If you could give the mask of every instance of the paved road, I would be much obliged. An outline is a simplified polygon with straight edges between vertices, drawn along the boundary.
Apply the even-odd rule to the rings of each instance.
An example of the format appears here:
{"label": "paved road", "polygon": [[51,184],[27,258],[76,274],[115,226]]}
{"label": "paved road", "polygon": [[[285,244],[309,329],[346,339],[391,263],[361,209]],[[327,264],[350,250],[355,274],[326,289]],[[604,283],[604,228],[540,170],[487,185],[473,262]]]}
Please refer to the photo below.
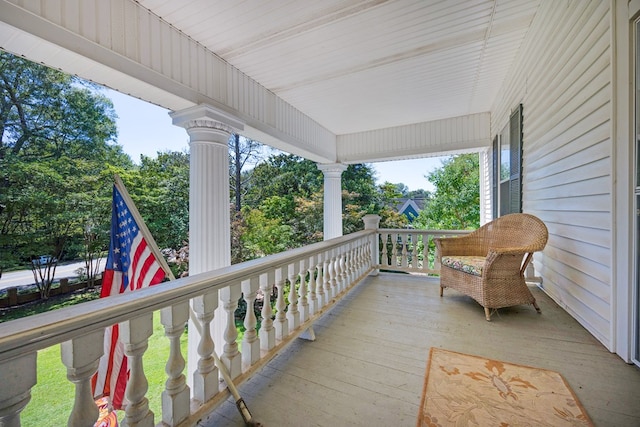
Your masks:
{"label": "paved road", "polygon": [[[11,287],[16,287],[25,285],[34,284],[34,279],[32,271],[29,269],[25,270],[8,272],[4,272],[0,281],[0,290]],[[77,276],[76,270],[85,266],[83,260],[81,262],[66,263],[58,266],[56,268],[55,276],[56,280],[67,277],[73,277]],[[102,259],[100,264],[101,268],[104,268],[104,259]]]}

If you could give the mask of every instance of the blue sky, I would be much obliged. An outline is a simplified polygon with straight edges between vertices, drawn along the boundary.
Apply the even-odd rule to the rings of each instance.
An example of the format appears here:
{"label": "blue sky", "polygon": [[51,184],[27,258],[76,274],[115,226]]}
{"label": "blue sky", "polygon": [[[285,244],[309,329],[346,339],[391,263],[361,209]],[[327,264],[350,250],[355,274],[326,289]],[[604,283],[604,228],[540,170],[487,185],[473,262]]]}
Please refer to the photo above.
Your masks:
{"label": "blue sky", "polygon": [[[172,125],[168,110],[111,90],[105,90],[104,94],[112,100],[118,117],[117,123],[118,129],[118,142],[135,162],[139,163],[140,155],[155,157],[158,151],[188,151],[188,137],[186,131],[179,127]],[[388,181],[394,183],[403,183],[411,190],[423,189],[433,191],[433,187],[424,176],[430,171],[441,166],[441,158],[426,158],[420,159],[374,163],[372,164],[377,173],[378,184]]]}

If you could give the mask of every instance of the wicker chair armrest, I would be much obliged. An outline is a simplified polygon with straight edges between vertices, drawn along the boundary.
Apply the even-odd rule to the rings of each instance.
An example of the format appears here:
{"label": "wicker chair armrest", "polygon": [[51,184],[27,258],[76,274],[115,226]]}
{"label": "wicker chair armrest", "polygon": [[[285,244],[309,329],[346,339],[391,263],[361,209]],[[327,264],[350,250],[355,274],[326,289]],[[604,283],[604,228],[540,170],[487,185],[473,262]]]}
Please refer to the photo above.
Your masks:
{"label": "wicker chair armrest", "polygon": [[483,246],[479,241],[478,236],[467,235],[463,235],[465,236],[434,238],[434,241],[440,257],[445,256],[457,255],[462,256],[486,256],[486,252],[483,250]]}
{"label": "wicker chair armrest", "polygon": [[492,249],[488,253],[483,271],[483,276],[488,277],[510,277],[516,274],[524,274],[524,269],[529,261],[531,252],[524,252],[519,248],[502,248],[498,250]]}
{"label": "wicker chair armrest", "polygon": [[510,247],[508,248],[489,248],[488,254],[487,257],[491,257],[492,253],[499,254],[505,254],[518,255],[516,254],[524,255],[532,251],[527,248],[521,247]]}

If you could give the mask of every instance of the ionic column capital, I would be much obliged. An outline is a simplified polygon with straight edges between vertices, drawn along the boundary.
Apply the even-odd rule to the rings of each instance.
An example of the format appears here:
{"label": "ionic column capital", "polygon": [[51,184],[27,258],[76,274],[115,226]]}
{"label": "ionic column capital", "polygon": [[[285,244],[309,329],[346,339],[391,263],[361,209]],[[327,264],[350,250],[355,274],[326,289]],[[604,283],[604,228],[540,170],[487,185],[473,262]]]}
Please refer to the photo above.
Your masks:
{"label": "ionic column capital", "polygon": [[200,129],[216,131],[221,131],[226,133],[231,134],[235,132],[234,128],[222,122],[215,121],[210,119],[193,119],[195,120],[190,120],[183,123],[180,125],[183,127],[191,134],[191,130]]}
{"label": "ionic column capital", "polygon": [[342,173],[347,170],[348,166],[340,163],[332,163],[330,164],[317,164],[318,169],[322,171],[325,177],[330,178],[340,178]]}
{"label": "ionic column capital", "polygon": [[[201,104],[182,110],[169,113],[174,125],[182,127],[186,129],[192,142],[225,142],[229,135],[244,130],[244,123],[231,115],[206,104]],[[219,135],[223,138],[217,138],[213,135]],[[224,141],[219,141],[219,139],[224,139]]]}

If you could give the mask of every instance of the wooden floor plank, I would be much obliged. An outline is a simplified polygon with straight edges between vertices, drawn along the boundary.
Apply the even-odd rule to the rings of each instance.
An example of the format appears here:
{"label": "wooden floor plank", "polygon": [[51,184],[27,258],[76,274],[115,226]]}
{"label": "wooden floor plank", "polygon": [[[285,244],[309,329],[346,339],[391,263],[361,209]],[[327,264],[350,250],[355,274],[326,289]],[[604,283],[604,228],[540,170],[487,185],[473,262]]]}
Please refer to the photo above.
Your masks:
{"label": "wooden floor plank", "polygon": [[[565,377],[597,426],[640,426],[640,370],[607,351],[600,343],[539,289],[531,288],[543,312],[539,315],[530,305],[501,309],[487,323],[482,307],[468,297],[447,289],[443,298],[439,297],[438,280],[412,275],[381,274],[363,281],[314,325],[316,342],[297,340],[243,385],[240,390],[255,419],[268,426],[414,426],[416,420],[429,348],[438,347],[514,363],[555,370]],[[235,405],[229,400],[197,425],[204,427],[244,425]]]}

